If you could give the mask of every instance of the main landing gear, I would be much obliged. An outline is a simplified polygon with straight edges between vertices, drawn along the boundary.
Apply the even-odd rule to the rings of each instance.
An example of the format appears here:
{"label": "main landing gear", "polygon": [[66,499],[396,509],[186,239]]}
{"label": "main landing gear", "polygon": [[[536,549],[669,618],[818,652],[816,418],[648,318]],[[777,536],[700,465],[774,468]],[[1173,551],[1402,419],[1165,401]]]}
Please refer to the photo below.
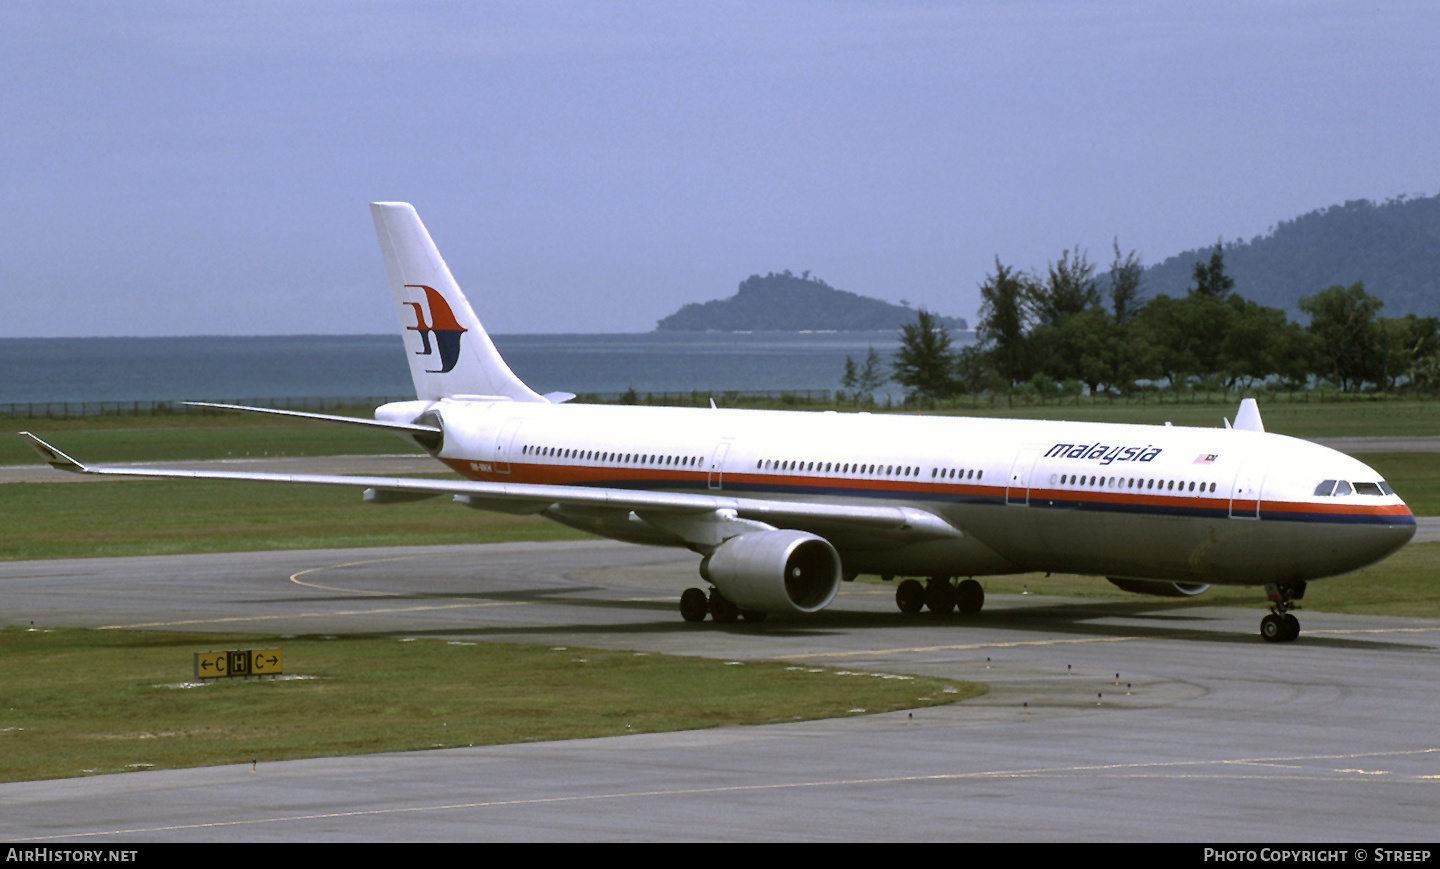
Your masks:
{"label": "main landing gear", "polygon": [[896,587],[896,605],[904,613],[917,613],[926,608],[937,613],[949,613],[957,610],[963,615],[974,615],[980,612],[984,604],[984,590],[978,582],[969,578],[954,585],[951,577],[932,577],[923,585],[916,579],[905,579]]}
{"label": "main landing gear", "polygon": [[708,596],[704,590],[692,587],[683,592],[680,601],[680,611],[683,619],[688,622],[702,622],[708,614],[715,623],[732,623],[743,617],[748,622],[763,621],[768,613],[762,611],[742,610],[720,594],[717,589],[711,589]]}
{"label": "main landing gear", "polygon": [[1267,585],[1266,590],[1271,602],[1271,613],[1263,618],[1260,625],[1260,635],[1268,642],[1287,642],[1295,640],[1300,632],[1300,625],[1297,619],[1290,611],[1296,607],[1294,601],[1302,599],[1306,588],[1305,581],[1287,584]]}

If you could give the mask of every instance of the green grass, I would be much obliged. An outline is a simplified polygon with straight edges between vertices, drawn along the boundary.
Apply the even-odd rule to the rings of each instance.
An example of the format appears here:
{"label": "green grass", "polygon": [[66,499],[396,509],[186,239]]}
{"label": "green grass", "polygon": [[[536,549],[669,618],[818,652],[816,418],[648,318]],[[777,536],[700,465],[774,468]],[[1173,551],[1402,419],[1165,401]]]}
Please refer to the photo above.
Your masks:
{"label": "green grass", "polygon": [[[167,426],[151,425],[121,428],[112,417],[106,427],[80,427],[85,420],[27,420],[10,418],[0,432],[31,431],[85,462],[95,464],[144,461],[171,461],[283,456],[422,454],[413,444],[393,435],[347,426],[314,422],[270,422],[261,426],[249,417],[196,417],[135,417],[143,422],[168,422]],[[26,440],[11,433],[0,437],[0,465],[42,464],[42,460]],[[235,425],[220,425],[224,421],[239,422]]]}
{"label": "green grass", "polygon": [[[284,760],[312,757],[575,738],[827,718],[946,704],[985,692],[984,686],[930,677],[885,678],[835,669],[503,643],[466,643],[381,637],[274,637],[65,629],[33,630],[0,628],[0,781],[20,781],[128,771]],[[281,647],[287,673],[311,678],[279,680],[230,680],[188,688],[196,650]]]}
{"label": "green grass", "polygon": [[541,518],[474,511],[460,506],[445,497],[410,503],[379,505],[363,503],[358,489],[206,480],[129,480],[14,484],[0,486],[0,559],[13,560],[317,548],[494,542],[512,540],[578,539],[586,535]]}

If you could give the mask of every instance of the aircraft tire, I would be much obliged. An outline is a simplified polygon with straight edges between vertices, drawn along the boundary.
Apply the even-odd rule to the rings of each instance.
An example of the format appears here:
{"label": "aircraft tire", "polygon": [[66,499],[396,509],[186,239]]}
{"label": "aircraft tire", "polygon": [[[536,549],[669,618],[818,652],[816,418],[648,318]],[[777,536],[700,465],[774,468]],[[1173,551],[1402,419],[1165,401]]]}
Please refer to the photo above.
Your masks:
{"label": "aircraft tire", "polygon": [[709,600],[709,608],[712,619],[717,623],[733,623],[738,620],[740,613],[739,608],[725,598],[717,591],[712,591]]}
{"label": "aircraft tire", "polygon": [[1300,631],[1300,624],[1297,618],[1292,614],[1288,613],[1284,616],[1284,620],[1286,627],[1286,641],[1292,641],[1298,638]]}
{"label": "aircraft tire", "polygon": [[693,587],[685,590],[680,599],[680,611],[683,619],[688,622],[702,622],[705,618],[709,611],[709,603],[703,590]]}
{"label": "aircraft tire", "polygon": [[1287,642],[1296,638],[1299,628],[1297,619],[1295,623],[1295,633],[1292,635],[1286,618],[1272,613],[1263,618],[1260,627],[1261,637],[1268,642]]}
{"label": "aircraft tire", "polygon": [[955,590],[948,577],[932,577],[925,587],[925,604],[933,612],[941,614],[947,614],[952,612],[956,606],[957,598]]}
{"label": "aircraft tire", "polygon": [[916,579],[905,579],[897,586],[895,598],[897,606],[902,613],[911,614],[919,613],[925,604],[925,591],[923,587]]}
{"label": "aircraft tire", "polygon": [[978,614],[983,608],[985,600],[984,589],[977,580],[967,579],[959,583],[956,589],[956,604],[959,611],[962,615],[971,616]]}

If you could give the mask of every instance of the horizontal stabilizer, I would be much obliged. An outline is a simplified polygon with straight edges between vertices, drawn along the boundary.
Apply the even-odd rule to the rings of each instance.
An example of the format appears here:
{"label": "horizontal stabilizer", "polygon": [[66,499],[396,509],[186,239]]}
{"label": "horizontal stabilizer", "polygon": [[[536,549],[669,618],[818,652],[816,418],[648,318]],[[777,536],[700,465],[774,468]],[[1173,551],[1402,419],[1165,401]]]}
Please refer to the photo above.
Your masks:
{"label": "horizontal stabilizer", "polygon": [[87,473],[88,469],[76,460],[29,432],[20,432],[21,436],[30,441],[32,447],[53,467],[57,469],[75,473]]}
{"label": "horizontal stabilizer", "polygon": [[440,428],[424,424],[404,423],[335,415],[216,403],[186,401],[181,404],[194,407],[203,407],[261,414],[292,417],[368,427],[404,434],[425,434],[438,435],[443,432]]}

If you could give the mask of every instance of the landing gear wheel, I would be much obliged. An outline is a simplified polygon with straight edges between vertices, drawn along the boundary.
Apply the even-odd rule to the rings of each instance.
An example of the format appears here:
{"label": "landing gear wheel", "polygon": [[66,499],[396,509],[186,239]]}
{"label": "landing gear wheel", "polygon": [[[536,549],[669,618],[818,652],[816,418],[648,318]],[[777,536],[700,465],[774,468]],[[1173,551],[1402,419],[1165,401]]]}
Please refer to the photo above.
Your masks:
{"label": "landing gear wheel", "polygon": [[924,593],[925,605],[933,612],[940,614],[947,614],[953,611],[956,605],[956,593],[948,577],[934,577],[926,584]]}
{"label": "landing gear wheel", "polygon": [[740,617],[740,611],[738,607],[726,599],[717,590],[712,590],[709,599],[709,608],[712,619],[717,623],[734,623]]}
{"label": "landing gear wheel", "polygon": [[1266,591],[1272,603],[1270,614],[1263,618],[1260,627],[1261,636],[1268,642],[1289,642],[1298,638],[1300,631],[1300,625],[1297,618],[1290,612],[1296,606],[1295,601],[1303,598],[1306,587],[1304,581],[1295,583],[1266,585]]}
{"label": "landing gear wheel", "polygon": [[705,618],[709,611],[709,603],[705,593],[702,589],[692,587],[685,590],[680,599],[680,611],[683,619],[688,622],[702,622]]}
{"label": "landing gear wheel", "polygon": [[909,614],[919,613],[925,604],[925,588],[915,579],[905,579],[897,586],[895,598],[897,606],[901,612]]}
{"label": "landing gear wheel", "polygon": [[1296,617],[1289,613],[1279,614],[1272,613],[1263,618],[1260,627],[1262,638],[1269,642],[1289,642],[1295,640],[1300,632],[1300,625]]}
{"label": "landing gear wheel", "polygon": [[958,611],[963,615],[968,616],[976,615],[983,609],[985,598],[984,588],[978,582],[972,579],[967,579],[959,583],[956,589],[956,603]]}

